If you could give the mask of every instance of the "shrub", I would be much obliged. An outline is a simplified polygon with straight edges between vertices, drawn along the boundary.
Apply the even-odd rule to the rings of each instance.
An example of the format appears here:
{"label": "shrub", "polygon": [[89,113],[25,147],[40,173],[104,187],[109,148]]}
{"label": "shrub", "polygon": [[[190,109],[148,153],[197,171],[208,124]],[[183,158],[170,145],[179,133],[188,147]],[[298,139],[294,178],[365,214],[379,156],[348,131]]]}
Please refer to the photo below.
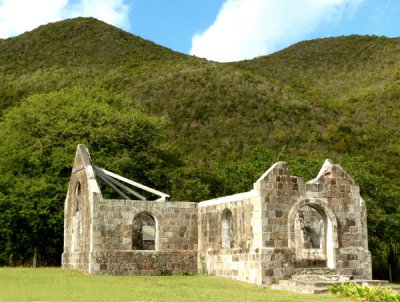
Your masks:
{"label": "shrub", "polygon": [[391,287],[360,285],[353,283],[343,283],[339,285],[334,285],[330,287],[331,293],[348,297],[356,298],[363,301],[380,302],[400,302],[400,292],[395,292]]}

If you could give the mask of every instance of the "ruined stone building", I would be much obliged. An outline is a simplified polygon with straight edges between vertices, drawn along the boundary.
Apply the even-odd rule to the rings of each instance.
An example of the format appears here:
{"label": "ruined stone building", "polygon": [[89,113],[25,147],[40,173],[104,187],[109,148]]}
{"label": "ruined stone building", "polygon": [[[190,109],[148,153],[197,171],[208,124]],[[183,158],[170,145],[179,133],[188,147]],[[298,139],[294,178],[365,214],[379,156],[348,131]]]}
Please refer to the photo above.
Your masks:
{"label": "ruined stone building", "polygon": [[[278,162],[268,169],[255,183],[251,191],[205,201],[198,203],[168,201],[168,195],[155,190],[151,192],[161,197],[156,201],[143,200],[143,196],[130,189],[126,184],[141,185],[93,165],[87,150],[82,144],[77,149],[65,205],[64,250],[62,257],[62,266],[96,274],[141,275],[196,273],[204,273],[241,280],[260,285],[267,285],[277,280],[288,279],[298,267],[325,267],[340,275],[363,279],[371,279],[371,257],[368,249],[365,201],[360,197],[358,185],[340,166],[326,160],[316,178],[306,183],[299,177],[289,175],[287,165],[283,162]],[[98,182],[99,178],[121,193],[124,199],[103,199]],[[124,190],[137,195],[139,200],[133,200],[123,194]]]}

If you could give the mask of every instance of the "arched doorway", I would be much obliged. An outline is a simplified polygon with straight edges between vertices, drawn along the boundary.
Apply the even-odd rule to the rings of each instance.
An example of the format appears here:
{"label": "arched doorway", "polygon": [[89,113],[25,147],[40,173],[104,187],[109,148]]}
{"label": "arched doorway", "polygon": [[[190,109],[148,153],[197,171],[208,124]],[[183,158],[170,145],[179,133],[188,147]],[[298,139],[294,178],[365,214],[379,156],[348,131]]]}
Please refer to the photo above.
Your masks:
{"label": "arched doorway", "polygon": [[326,232],[325,221],[316,209],[307,205],[299,209],[295,217],[294,223],[295,233],[295,242],[296,252],[295,254],[297,266],[317,266],[326,267],[326,250],[325,246],[326,242]]}
{"label": "arched doorway", "polygon": [[310,267],[317,266],[331,268],[335,268],[335,248],[338,246],[337,241],[337,222],[334,214],[326,202],[318,199],[313,200],[307,199],[295,204],[289,213],[288,225],[289,231],[289,247],[295,250],[296,266]]}
{"label": "arched doorway", "polygon": [[156,229],[156,225],[154,217],[151,214],[142,212],[136,215],[133,221],[132,228],[132,250],[155,250]]}

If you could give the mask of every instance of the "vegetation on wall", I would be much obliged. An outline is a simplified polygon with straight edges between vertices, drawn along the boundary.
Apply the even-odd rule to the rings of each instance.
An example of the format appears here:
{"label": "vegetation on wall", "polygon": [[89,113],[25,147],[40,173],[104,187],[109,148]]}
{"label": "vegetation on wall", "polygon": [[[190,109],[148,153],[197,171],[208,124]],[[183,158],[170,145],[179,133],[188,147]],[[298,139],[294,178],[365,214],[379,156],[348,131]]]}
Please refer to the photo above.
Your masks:
{"label": "vegetation on wall", "polygon": [[[287,160],[292,173],[310,179],[316,175],[325,157],[341,164],[357,181],[368,204],[370,246],[374,261],[374,275],[387,279],[389,265],[393,276],[400,276],[399,236],[400,192],[400,39],[370,36],[353,36],[313,40],[299,43],[272,55],[240,62],[222,64],[177,53],[92,18],[77,18],[46,25],[16,37],[0,41],[0,264],[30,263],[33,254],[37,253],[41,264],[59,263],[62,241],[62,206],[76,144],[85,143],[97,164],[169,193],[173,199],[197,201],[251,189],[252,183],[276,160]],[[42,244],[46,238],[51,244]]]}

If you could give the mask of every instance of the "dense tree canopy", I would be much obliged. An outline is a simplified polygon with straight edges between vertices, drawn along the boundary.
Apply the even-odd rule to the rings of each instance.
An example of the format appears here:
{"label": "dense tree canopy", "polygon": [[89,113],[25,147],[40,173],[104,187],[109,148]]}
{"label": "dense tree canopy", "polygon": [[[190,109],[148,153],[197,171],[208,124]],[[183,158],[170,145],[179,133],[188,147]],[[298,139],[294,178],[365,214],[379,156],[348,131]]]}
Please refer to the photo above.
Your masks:
{"label": "dense tree canopy", "polygon": [[74,88],[46,94],[39,94],[31,96],[5,114],[0,124],[0,211],[0,239],[3,244],[0,245],[0,263],[26,263],[37,249],[43,265],[58,263],[62,242],[63,214],[63,205],[72,164],[77,144],[82,143],[88,147],[96,164],[149,185],[155,185],[160,189],[166,189],[170,186],[166,175],[182,164],[182,160],[166,138],[165,122],[159,118],[155,118],[145,114],[141,106],[101,91],[97,92],[88,89]]}

